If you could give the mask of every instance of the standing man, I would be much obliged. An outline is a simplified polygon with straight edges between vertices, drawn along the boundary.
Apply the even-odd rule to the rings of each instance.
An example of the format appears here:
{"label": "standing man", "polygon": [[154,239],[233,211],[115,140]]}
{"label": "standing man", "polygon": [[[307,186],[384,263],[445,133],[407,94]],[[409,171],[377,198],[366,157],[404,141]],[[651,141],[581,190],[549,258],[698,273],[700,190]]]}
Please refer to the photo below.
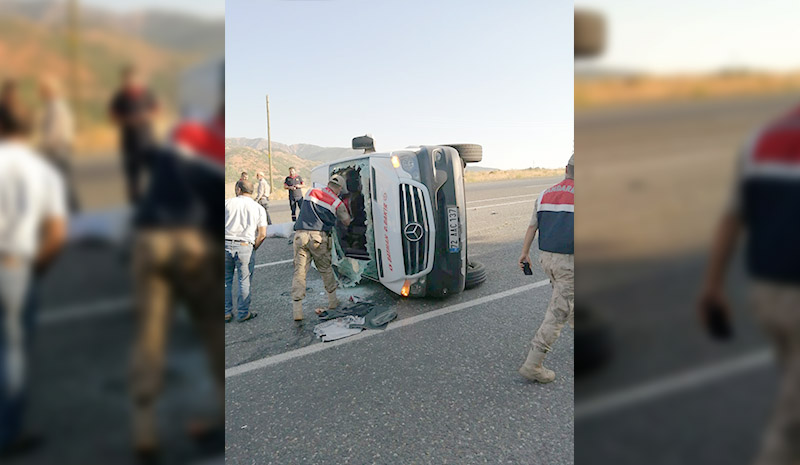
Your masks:
{"label": "standing man", "polygon": [[266,213],[267,222],[268,226],[272,224],[269,212],[269,196],[271,192],[269,184],[265,176],[264,172],[260,171],[256,174],[258,180],[258,184],[256,196],[255,201],[263,207]]}
{"label": "standing man", "polygon": [[312,260],[321,274],[328,298],[328,309],[335,309],[339,303],[336,294],[337,284],[331,265],[331,255],[330,232],[336,224],[337,219],[347,226],[352,222],[346,207],[338,196],[346,182],[339,174],[331,176],[326,188],[313,188],[307,192],[298,218],[295,224],[294,253],[294,272],[292,285],[293,317],[296,322],[303,319],[302,301],[305,297],[307,272]]}
{"label": "standing man", "polygon": [[257,313],[248,311],[251,299],[250,290],[255,263],[255,252],[266,237],[267,222],[265,210],[253,200],[254,185],[248,181],[238,181],[235,188],[237,197],[225,201],[225,321],[230,322],[233,318],[233,299],[232,290],[234,271],[238,272],[239,282],[238,311],[237,320],[241,322],[257,317]]}
{"label": "standing man", "polygon": [[747,270],[751,280],[751,300],[757,317],[774,344],[782,380],[772,419],[768,425],[756,465],[800,464],[800,328],[800,213],[800,108],[795,108],[792,112],[761,130],[742,152],[734,195],[718,225],[698,309],[702,319],[710,329],[727,332],[724,326],[729,325],[731,311],[724,290],[725,274],[740,237],[746,232],[744,253]]}
{"label": "standing man", "polygon": [[121,149],[123,156],[123,166],[126,177],[130,203],[137,203],[141,195],[142,174],[146,164],[146,151],[154,142],[153,126],[153,119],[158,109],[158,105],[154,96],[144,84],[137,69],[132,66],[127,66],[122,69],[121,76],[121,86],[111,101],[109,109],[110,117],[120,130]]}
{"label": "standing man", "polygon": [[303,199],[302,187],[304,187],[303,179],[298,175],[296,169],[293,167],[289,167],[289,176],[285,177],[284,187],[288,192],[292,220],[294,223],[297,219],[296,210],[298,208],[302,209]]}
{"label": "standing man", "polygon": [[65,181],[68,195],[69,208],[73,212],[78,210],[79,204],[72,177],[72,155],[75,132],[73,115],[66,101],[62,96],[59,84],[54,76],[45,76],[39,80],[39,94],[42,101],[43,107],[38,129],[39,146],[41,151],[60,172]]}
{"label": "standing man", "polygon": [[247,181],[249,180],[249,176],[248,172],[244,171],[243,171],[240,176],[240,181]]}
{"label": "standing man", "polygon": [[519,370],[520,374],[529,380],[544,383],[552,382],[555,378],[555,373],[543,366],[543,360],[558,338],[565,323],[573,321],[574,301],[574,154],[566,167],[566,175],[563,181],[545,190],[539,195],[531,221],[526,233],[519,262],[521,268],[530,263],[529,253],[535,234],[539,230],[539,262],[549,278],[553,289],[552,296],[543,321],[532,341],[530,350],[525,362]]}
{"label": "standing man", "polygon": [[[199,341],[205,346],[211,374],[217,388],[214,396],[218,407],[211,418],[191,420],[188,430],[189,435],[205,444],[224,437],[224,349],[224,327],[219,321],[219,309],[224,304],[224,289],[218,285],[223,280],[224,254],[220,247],[224,236],[218,220],[224,204],[225,112],[223,94],[224,62],[220,61],[217,70],[219,79],[214,79],[207,73],[191,74],[182,83],[218,99],[217,106],[196,105],[192,97],[181,102],[181,106],[192,118],[185,117],[173,128],[166,144],[155,145],[148,149],[150,179],[140,201],[134,206],[132,248],[136,323],[130,376],[132,400],[131,412],[134,444],[139,463],[160,463],[157,427],[157,401],[165,383],[164,370],[172,318],[180,302],[191,317]],[[207,418],[210,413],[205,407],[202,416]]]}
{"label": "standing man", "polygon": [[42,156],[31,149],[28,143],[31,127],[29,116],[19,102],[8,101],[0,112],[0,457],[10,457],[35,446],[34,439],[23,434],[23,417],[27,393],[27,359],[30,348],[34,322],[32,292],[33,283],[50,265],[65,243],[67,227],[66,194],[61,176]]}

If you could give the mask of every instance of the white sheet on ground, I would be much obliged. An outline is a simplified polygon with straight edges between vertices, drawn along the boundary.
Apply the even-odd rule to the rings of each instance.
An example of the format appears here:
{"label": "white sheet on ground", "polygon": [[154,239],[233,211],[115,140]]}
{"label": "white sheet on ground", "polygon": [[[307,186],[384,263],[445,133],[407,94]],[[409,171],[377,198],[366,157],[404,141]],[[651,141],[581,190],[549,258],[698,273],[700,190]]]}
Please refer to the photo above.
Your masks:
{"label": "white sheet on ground", "polygon": [[350,315],[321,323],[315,326],[313,332],[325,342],[333,341],[357,334],[361,332],[364,328],[350,328],[350,324],[364,325],[365,321],[365,317],[358,317]]}
{"label": "white sheet on ground", "polygon": [[267,238],[276,237],[289,238],[293,235],[294,222],[288,222],[286,223],[272,224],[267,227]]}
{"label": "white sheet on ground", "polygon": [[95,240],[103,240],[115,243],[120,243],[130,234],[131,209],[127,207],[118,208],[99,211],[83,212],[76,215],[69,219],[68,241]]}

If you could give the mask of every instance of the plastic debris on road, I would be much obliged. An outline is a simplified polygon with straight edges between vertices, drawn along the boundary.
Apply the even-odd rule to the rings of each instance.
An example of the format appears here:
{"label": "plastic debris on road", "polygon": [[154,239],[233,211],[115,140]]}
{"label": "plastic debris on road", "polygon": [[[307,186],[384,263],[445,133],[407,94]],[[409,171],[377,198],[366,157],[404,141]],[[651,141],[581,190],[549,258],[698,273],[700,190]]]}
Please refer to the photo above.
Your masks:
{"label": "plastic debris on road", "polygon": [[354,335],[360,333],[364,328],[365,318],[350,315],[321,323],[315,326],[313,332],[325,342],[333,341]]}

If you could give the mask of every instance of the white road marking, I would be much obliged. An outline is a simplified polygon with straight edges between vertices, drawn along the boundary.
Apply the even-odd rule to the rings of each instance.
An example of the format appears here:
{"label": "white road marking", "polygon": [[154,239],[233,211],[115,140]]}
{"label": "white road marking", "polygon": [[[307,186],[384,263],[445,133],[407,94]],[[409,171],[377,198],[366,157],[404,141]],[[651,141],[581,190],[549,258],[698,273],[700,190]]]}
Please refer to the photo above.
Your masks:
{"label": "white road marking", "polygon": [[771,350],[761,350],[734,359],[666,377],[655,381],[649,382],[576,404],[574,416],[576,421],[598,416],[674,394],[720,380],[732,376],[768,365],[773,362],[773,354]]}
{"label": "white road marking", "polygon": [[89,317],[98,317],[111,315],[121,313],[131,309],[134,302],[132,297],[127,296],[119,298],[102,301],[89,304],[80,304],[48,310],[40,313],[38,318],[38,322],[44,325],[57,323]]}
{"label": "white road marking", "polygon": [[470,308],[530,290],[548,285],[550,280],[544,280],[521,286],[465,302],[448,306],[423,314],[390,323],[385,330],[366,330],[356,335],[328,343],[317,343],[304,347],[264,358],[226,369],[225,377],[230,378],[256,370],[268,367],[294,359],[357,341],[421,322],[427,320]]}
{"label": "white road marking", "polygon": [[489,205],[474,207],[468,207],[467,209],[471,211],[480,209],[489,208],[501,207],[506,206],[518,204],[528,204],[536,201],[534,200],[536,199],[530,199],[523,201],[511,202],[500,204]]}
{"label": "white road marking", "polygon": [[293,259],[287,259],[289,260],[284,260],[272,262],[257,265],[256,264],[254,268],[259,268],[278,265],[282,264],[293,263]]}
{"label": "white road marking", "polygon": [[[468,201],[467,204],[471,204],[492,201],[519,198],[535,196],[538,196],[541,191],[535,193],[520,195],[502,197],[485,199],[476,200]],[[551,186],[549,184],[545,186]],[[540,185],[536,187],[541,187]]]}
{"label": "white road marking", "polygon": [[538,195],[538,191],[537,193],[513,196],[494,198],[471,201],[468,201],[467,204],[472,204],[476,203],[492,201],[517,198],[529,197]]}

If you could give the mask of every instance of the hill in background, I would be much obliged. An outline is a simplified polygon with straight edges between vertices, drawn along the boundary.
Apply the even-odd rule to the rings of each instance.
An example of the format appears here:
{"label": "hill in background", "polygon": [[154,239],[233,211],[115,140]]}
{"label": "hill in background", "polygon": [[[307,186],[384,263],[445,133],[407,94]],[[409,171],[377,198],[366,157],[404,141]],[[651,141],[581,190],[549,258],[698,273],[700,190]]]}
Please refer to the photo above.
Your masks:
{"label": "hill in background", "polygon": [[[287,174],[290,166],[297,168],[301,176],[308,179],[313,168],[320,164],[344,158],[360,155],[363,151],[339,147],[323,147],[310,144],[295,144],[289,145],[273,141],[272,146],[273,170],[273,184],[277,198],[285,197],[281,191],[282,181]],[[247,171],[253,180],[256,172],[261,171],[268,172],[268,143],[266,139],[260,138],[226,138],[226,192],[232,196],[233,185],[239,178],[242,171]],[[500,172],[493,168],[470,165],[467,172]]]}
{"label": "hill in background", "polygon": [[[268,172],[269,163],[267,150],[243,146],[231,146],[226,144],[226,182],[234,182],[238,180],[242,171],[247,171],[252,179],[258,171]],[[305,179],[309,176],[311,169],[320,163],[316,161],[306,160],[286,151],[277,149],[273,146],[272,156],[273,174],[276,180],[281,180],[288,175],[289,166],[294,166]]]}
{"label": "hill in background", "polygon": [[[302,177],[308,181],[312,169],[323,163],[358,155],[363,153],[363,151],[337,147],[323,147],[310,144],[297,144],[289,145],[273,141],[272,146],[273,172],[273,182],[274,192],[271,198],[276,199],[286,198],[286,194],[282,187],[283,180],[288,174],[288,168],[293,165]],[[256,172],[261,171],[268,172],[268,143],[266,139],[260,138],[226,138],[226,196],[233,196],[233,185],[239,178],[242,171],[247,171],[250,175],[250,180],[254,179]]]}
{"label": "hill in background", "polygon": [[574,102],[577,110],[618,105],[733,98],[747,96],[787,93],[794,93],[800,90],[800,71],[778,73],[745,68],[729,68],[710,73],[661,75],[609,69],[584,67],[580,71],[576,68],[574,87]]}
{"label": "hill in background", "polygon": [[[274,189],[271,200],[287,199],[286,191],[282,187],[283,180],[288,174],[288,168],[293,165],[310,186],[309,179],[311,170],[319,164],[362,154],[362,151],[336,147],[322,147],[310,144],[297,144],[289,145],[272,141],[273,172],[273,185]],[[251,180],[255,180],[255,173],[259,171],[268,172],[268,144],[266,139],[258,138],[226,138],[226,159],[225,163],[226,173],[226,198],[234,196],[234,185],[243,171],[248,171]],[[484,182],[552,176],[560,176],[563,172],[563,168],[553,169],[531,168],[519,170],[500,170],[493,168],[468,165],[465,178],[467,182]]]}
{"label": "hill in background", "polygon": [[[136,64],[148,78],[162,105],[166,119],[177,115],[177,99],[180,73],[192,65],[224,52],[224,19],[211,20],[173,12],[151,11],[123,14],[106,11],[101,8],[82,6],[79,15],[80,30],[77,75],[79,82],[79,103],[74,106],[81,124],[78,145],[92,151],[107,149],[116,145],[115,134],[107,119],[107,103],[118,84],[120,67],[130,63]],[[37,103],[35,93],[35,81],[43,74],[50,74],[60,77],[67,91],[70,68],[66,1],[26,1],[3,0],[0,4],[0,56],[2,60],[0,79],[13,78],[19,80],[23,98],[33,104]]]}
{"label": "hill in background", "polygon": [[[364,151],[337,147],[323,147],[310,144],[297,144],[289,145],[274,141],[272,143],[273,154],[277,151],[287,154],[290,154],[305,160],[315,161],[319,163],[328,162],[343,158],[360,155]],[[253,149],[266,151],[268,148],[268,143],[266,139],[260,138],[228,138],[226,141],[226,146],[235,147],[248,147]]]}

